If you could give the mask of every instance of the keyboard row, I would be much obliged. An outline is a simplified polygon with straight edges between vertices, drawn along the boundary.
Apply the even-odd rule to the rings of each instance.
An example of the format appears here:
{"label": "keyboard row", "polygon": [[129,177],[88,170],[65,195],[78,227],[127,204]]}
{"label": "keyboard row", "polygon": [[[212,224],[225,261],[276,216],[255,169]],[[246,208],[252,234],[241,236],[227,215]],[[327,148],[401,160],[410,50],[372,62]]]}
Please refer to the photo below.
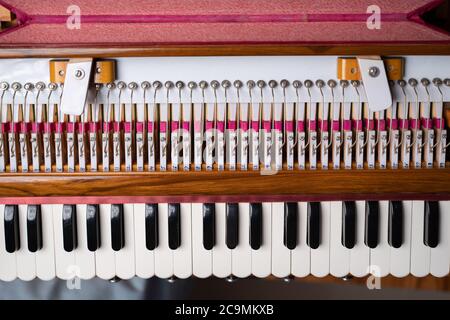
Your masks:
{"label": "keyboard row", "polygon": [[214,276],[224,278],[232,275],[243,278],[248,276],[265,277],[272,275],[279,277],[315,275],[321,277],[331,274],[339,278],[351,274],[359,277],[371,274],[378,276],[394,275],[400,278],[411,273],[416,276],[434,275],[440,277],[448,275],[450,263],[450,201],[439,202],[431,201],[335,201],[331,202],[247,203],[192,203],[65,205],[0,205],[0,280],[12,280],[17,277],[24,280],[38,278],[48,280],[55,277],[66,279],[77,277],[87,279],[97,276],[104,279],[142,277],[178,278]]}

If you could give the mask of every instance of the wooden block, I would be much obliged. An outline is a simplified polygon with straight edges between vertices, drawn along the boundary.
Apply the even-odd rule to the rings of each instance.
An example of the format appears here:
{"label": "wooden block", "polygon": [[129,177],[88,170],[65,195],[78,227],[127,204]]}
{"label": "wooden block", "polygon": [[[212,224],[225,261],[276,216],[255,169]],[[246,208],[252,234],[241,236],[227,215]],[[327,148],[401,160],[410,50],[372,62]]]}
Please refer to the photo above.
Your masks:
{"label": "wooden block", "polygon": [[[340,57],[342,58],[338,58],[338,67],[337,74],[339,80],[346,80],[350,81],[357,80],[361,80],[361,76],[358,63],[356,58]],[[404,69],[404,60],[401,58],[383,58],[386,70],[388,79],[395,81],[403,79]]]}
{"label": "wooden block", "polygon": [[116,78],[115,71],[115,61],[113,60],[101,60],[103,61],[98,61],[97,60],[95,69],[94,82],[97,84],[105,84],[109,83],[114,82]]}
{"label": "wooden block", "polygon": [[12,20],[12,15],[10,11],[6,8],[0,5],[0,21],[11,22]]}
{"label": "wooden block", "polygon": [[70,60],[52,60],[49,62],[50,72],[50,80],[51,82],[59,84],[64,83],[66,72],[67,65],[69,61]]}

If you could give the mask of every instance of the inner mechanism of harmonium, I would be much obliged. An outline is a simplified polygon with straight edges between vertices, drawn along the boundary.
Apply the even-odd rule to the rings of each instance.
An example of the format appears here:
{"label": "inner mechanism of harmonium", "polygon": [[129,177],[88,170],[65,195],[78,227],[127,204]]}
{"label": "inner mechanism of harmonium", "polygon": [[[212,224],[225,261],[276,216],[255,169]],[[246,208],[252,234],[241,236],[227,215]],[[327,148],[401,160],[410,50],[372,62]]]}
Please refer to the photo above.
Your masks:
{"label": "inner mechanism of harmonium", "polygon": [[[241,78],[220,78],[221,74],[217,73],[217,80],[202,80],[154,79],[150,71],[148,80],[134,81],[119,78],[125,72],[116,72],[121,60],[46,60],[48,80],[32,81],[13,80],[0,82],[0,172],[62,172],[133,171],[266,170],[271,171],[288,170],[442,168],[446,166],[447,135],[445,102],[449,96],[450,79],[443,77],[418,77],[404,78],[404,63],[402,59],[385,59],[387,81],[392,99],[390,105],[373,108],[370,96],[385,94],[366,82],[354,59],[334,58],[339,72],[330,78],[308,77],[299,67],[298,78],[248,79],[244,72]],[[380,70],[373,68],[368,70],[369,76],[376,78]]]}

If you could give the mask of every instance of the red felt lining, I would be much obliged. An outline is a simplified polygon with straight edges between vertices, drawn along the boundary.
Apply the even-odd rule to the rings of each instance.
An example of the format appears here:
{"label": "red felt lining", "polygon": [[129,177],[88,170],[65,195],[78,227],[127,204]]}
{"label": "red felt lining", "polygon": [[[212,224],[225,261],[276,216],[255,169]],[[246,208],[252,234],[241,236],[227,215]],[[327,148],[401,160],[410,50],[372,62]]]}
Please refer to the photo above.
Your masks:
{"label": "red felt lining", "polygon": [[304,0],[288,0],[280,2],[266,0],[243,2],[236,0],[226,0],[219,3],[209,0],[203,0],[201,5],[193,6],[199,0],[159,1],[129,0],[125,9],[121,4],[107,6],[110,0],[100,2],[84,0],[76,1],[82,9],[82,30],[68,30],[65,25],[67,16],[59,12],[73,1],[63,0],[56,3],[45,0],[39,2],[20,0],[7,0],[9,5],[0,0],[0,4],[10,8],[14,5],[13,10],[21,21],[19,26],[0,33],[0,46],[8,47],[21,46],[54,46],[61,47],[103,45],[211,44],[275,43],[321,44],[394,43],[450,43],[450,34],[424,23],[419,15],[440,4],[443,0],[413,0],[398,2],[379,0],[377,4],[382,8],[382,30],[368,30],[365,23],[368,16],[363,9],[373,1],[366,0],[346,1],[332,1],[318,0],[312,3]]}

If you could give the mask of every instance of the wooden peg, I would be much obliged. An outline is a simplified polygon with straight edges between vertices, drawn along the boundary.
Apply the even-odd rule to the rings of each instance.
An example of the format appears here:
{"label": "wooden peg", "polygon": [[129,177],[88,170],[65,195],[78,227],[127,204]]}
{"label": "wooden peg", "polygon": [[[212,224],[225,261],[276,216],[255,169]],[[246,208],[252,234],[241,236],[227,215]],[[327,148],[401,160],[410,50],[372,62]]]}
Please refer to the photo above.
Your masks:
{"label": "wooden peg", "polygon": [[[339,57],[338,62],[337,75],[339,80],[346,80],[350,81],[357,80],[361,80],[361,75],[358,62],[356,58],[348,57]],[[404,69],[404,60],[401,58],[385,58],[383,59],[388,79],[395,81],[403,79]]]}
{"label": "wooden peg", "polygon": [[70,60],[51,60],[49,64],[50,70],[50,81],[54,83],[61,84],[63,84],[65,79],[67,65],[69,61]]}
{"label": "wooden peg", "polygon": [[94,83],[99,84],[105,84],[110,83],[115,81],[115,61],[113,60],[102,60],[96,62],[94,79]]}

